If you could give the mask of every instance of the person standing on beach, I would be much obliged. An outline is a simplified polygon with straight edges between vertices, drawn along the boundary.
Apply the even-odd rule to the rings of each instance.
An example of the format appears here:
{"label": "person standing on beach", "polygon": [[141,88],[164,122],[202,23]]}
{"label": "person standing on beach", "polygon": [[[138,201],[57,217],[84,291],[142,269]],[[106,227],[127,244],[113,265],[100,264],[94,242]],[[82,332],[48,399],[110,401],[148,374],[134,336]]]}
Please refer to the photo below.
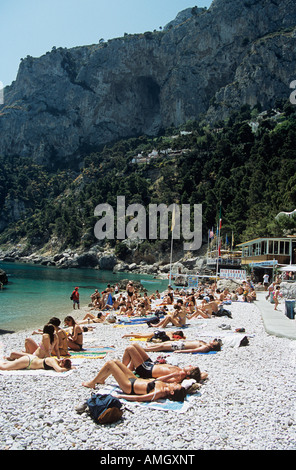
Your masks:
{"label": "person standing on beach", "polygon": [[269,279],[269,275],[265,273],[263,277],[264,290],[267,291],[268,287]]}
{"label": "person standing on beach", "polygon": [[71,300],[73,300],[73,308],[74,310],[77,303],[77,307],[79,310],[80,306],[79,294],[78,289],[80,288],[76,287],[75,287],[74,291],[73,291],[71,296]]}
{"label": "person standing on beach", "polygon": [[271,295],[274,290],[275,282],[274,282],[270,284],[268,288],[268,293],[266,297],[265,298],[266,300],[271,299]]}
{"label": "person standing on beach", "polygon": [[279,303],[280,287],[281,286],[276,286],[276,288],[274,292],[274,297],[273,295],[274,303],[275,303],[274,310],[277,310],[277,307]]}
{"label": "person standing on beach", "polygon": [[134,289],[133,282],[131,281],[129,281],[126,287],[126,288],[128,299],[132,304],[134,300],[134,292],[135,294]]}

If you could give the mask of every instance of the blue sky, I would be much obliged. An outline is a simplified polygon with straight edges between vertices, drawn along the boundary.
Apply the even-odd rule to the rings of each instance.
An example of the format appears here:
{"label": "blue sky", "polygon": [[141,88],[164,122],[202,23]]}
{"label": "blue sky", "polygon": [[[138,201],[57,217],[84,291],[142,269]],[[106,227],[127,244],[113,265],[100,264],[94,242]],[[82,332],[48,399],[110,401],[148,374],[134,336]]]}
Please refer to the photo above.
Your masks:
{"label": "blue sky", "polygon": [[0,0],[0,40],[1,44],[0,67],[0,81],[4,86],[9,85],[16,77],[20,60],[28,55],[39,57],[52,49],[53,46],[68,48],[96,43],[102,38],[106,40],[122,36],[126,33],[131,34],[154,30],[164,26],[176,17],[178,13],[186,8],[195,7],[209,7],[213,0],[73,0]]}

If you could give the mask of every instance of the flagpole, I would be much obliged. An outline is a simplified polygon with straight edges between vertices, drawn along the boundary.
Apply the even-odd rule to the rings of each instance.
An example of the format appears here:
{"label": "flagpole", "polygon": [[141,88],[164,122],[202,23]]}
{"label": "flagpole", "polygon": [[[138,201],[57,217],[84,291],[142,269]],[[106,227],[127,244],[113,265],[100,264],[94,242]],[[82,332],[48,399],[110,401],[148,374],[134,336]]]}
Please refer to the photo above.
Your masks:
{"label": "flagpole", "polygon": [[170,270],[169,281],[169,285],[171,285],[172,275],[172,264],[173,246],[173,239],[175,224],[175,204],[174,206],[172,216],[171,236],[171,246],[170,263]]}
{"label": "flagpole", "polygon": [[220,238],[220,234],[222,218],[222,214],[221,211],[222,207],[222,203],[220,200],[219,222],[218,220],[218,238],[217,253],[217,257],[216,274],[216,282],[218,277],[219,261],[219,256]]}
{"label": "flagpole", "polygon": [[172,261],[173,245],[173,233],[172,231],[171,244],[171,248],[170,263],[170,272],[169,281],[169,285],[171,285],[172,274],[171,270],[172,272]]}
{"label": "flagpole", "polygon": [[218,273],[219,257],[219,248],[220,238],[220,234],[219,232],[218,239],[217,254],[216,272],[216,279],[217,281]]}

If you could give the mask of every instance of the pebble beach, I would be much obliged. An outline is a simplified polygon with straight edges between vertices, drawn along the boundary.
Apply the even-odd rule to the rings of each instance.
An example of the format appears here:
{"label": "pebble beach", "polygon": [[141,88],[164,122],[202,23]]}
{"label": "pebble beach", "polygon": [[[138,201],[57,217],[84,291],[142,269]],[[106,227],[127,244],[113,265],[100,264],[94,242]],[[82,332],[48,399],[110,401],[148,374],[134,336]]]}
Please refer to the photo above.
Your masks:
{"label": "pebble beach", "polygon": [[[130,344],[131,338],[121,338],[126,333],[151,333],[151,329],[145,324],[126,325],[112,324],[96,324],[94,330],[84,333],[84,346],[113,347],[103,359],[87,359],[70,374],[63,377],[48,377],[36,375],[0,375],[0,413],[1,419],[0,450],[90,450],[115,452],[119,456],[121,451],[136,451],[191,452],[201,450],[296,450],[296,405],[295,380],[296,350],[295,341],[270,335],[266,333],[256,301],[252,303],[234,302],[226,307],[233,317],[213,317],[209,319],[191,319],[184,330],[187,340],[221,338],[223,343],[222,350],[215,354],[199,354],[151,353],[152,360],[162,356],[169,362],[183,366],[191,364],[199,366],[201,370],[208,373],[208,378],[202,385],[199,392],[191,396],[186,412],[166,411],[144,407],[135,403],[124,403],[123,417],[116,423],[101,425],[96,424],[87,413],[77,414],[75,407],[83,403],[91,396],[92,390],[82,386],[82,382],[92,379],[107,360],[121,359],[125,348]],[[32,330],[0,336],[5,356],[13,350],[23,350],[25,338],[32,336]],[[239,347],[228,345],[230,335],[248,335],[249,345]],[[88,309],[84,307],[80,311],[74,310],[68,313],[80,319]],[[245,328],[245,333],[234,332],[238,328]],[[283,302],[279,306],[279,314],[283,314]],[[105,383],[115,383],[110,376]],[[105,386],[97,385],[96,393]],[[222,329],[220,325],[227,325],[227,329]],[[177,328],[167,327],[170,331]]]}

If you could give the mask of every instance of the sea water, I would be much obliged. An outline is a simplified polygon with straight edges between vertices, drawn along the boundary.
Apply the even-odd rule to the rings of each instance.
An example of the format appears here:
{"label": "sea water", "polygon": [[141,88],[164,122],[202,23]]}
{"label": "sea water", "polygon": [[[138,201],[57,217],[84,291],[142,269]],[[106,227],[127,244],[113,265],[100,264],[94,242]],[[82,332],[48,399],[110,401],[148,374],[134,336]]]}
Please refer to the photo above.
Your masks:
{"label": "sea water", "polygon": [[97,288],[101,293],[108,284],[114,285],[122,279],[129,279],[142,282],[143,286],[147,289],[149,295],[157,289],[161,292],[167,288],[168,281],[155,279],[151,276],[128,273],[114,273],[110,271],[106,271],[91,269],[78,269],[74,268],[64,269],[48,266],[17,263],[0,263],[0,268],[6,272],[9,282],[0,292],[0,332],[17,331],[40,327],[47,323],[51,317],[56,316],[62,320],[73,312],[70,297],[75,287],[79,287],[80,299],[80,307],[86,306],[91,302],[90,296]]}

